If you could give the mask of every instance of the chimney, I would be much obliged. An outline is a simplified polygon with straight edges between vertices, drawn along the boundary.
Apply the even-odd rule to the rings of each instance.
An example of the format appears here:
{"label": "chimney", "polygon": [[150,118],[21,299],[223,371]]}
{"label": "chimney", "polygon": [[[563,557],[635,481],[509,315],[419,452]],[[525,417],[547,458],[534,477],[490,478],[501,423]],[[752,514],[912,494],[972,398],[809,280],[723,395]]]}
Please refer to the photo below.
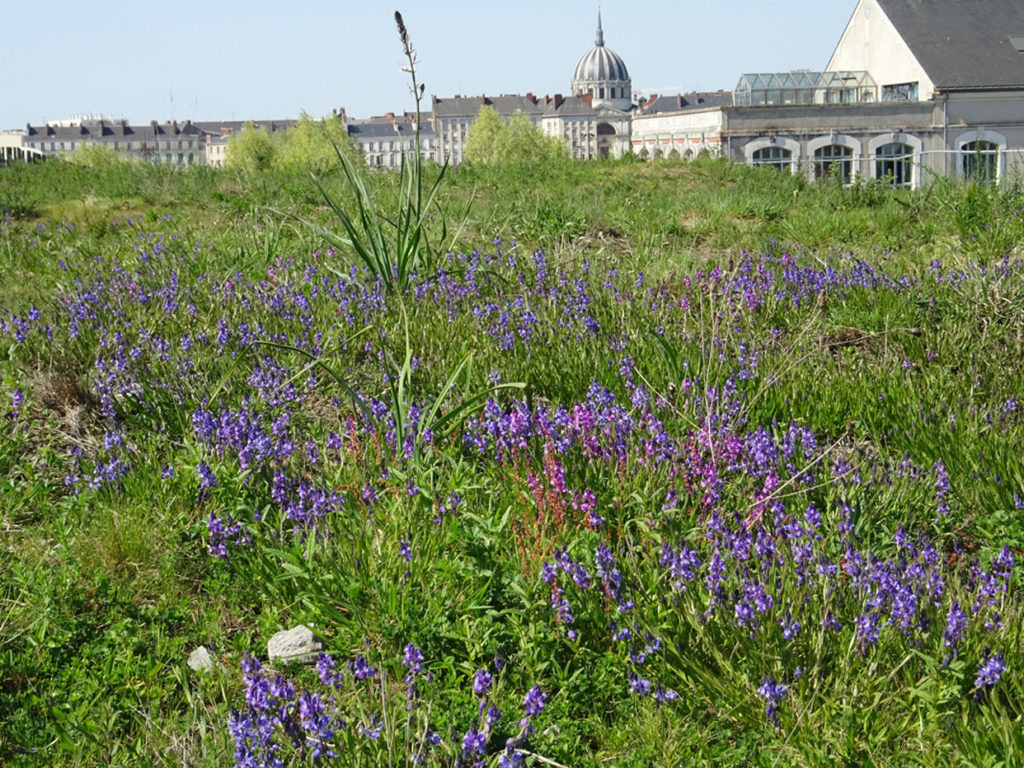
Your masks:
{"label": "chimney", "polygon": [[538,102],[537,97],[531,92],[527,92],[526,97],[529,101],[535,104]]}
{"label": "chimney", "polygon": [[585,102],[588,106],[593,107],[593,93],[587,93],[580,95],[580,99]]}
{"label": "chimney", "polygon": [[557,110],[561,105],[564,101],[562,94],[555,93],[554,98],[554,108]]}

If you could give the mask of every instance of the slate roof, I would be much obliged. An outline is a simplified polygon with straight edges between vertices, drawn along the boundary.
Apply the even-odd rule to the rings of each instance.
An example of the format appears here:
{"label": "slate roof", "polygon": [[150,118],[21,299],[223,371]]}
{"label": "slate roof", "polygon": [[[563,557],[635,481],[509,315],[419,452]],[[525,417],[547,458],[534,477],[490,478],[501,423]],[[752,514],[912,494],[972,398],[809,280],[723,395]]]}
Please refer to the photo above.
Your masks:
{"label": "slate roof", "polygon": [[561,99],[550,99],[546,97],[540,102],[543,107],[543,114],[547,116],[559,116],[563,117],[578,116],[593,116],[597,111],[588,100],[575,96],[568,96]]}
{"label": "slate roof", "polygon": [[695,92],[657,97],[645,104],[642,110],[642,115],[675,112],[691,109],[707,108],[725,106],[731,106],[733,102],[732,92],[726,91],[718,91],[714,92]]}
{"label": "slate roof", "polygon": [[929,76],[938,90],[1024,88],[1024,53],[1020,53],[1011,38],[1024,37],[1024,0],[878,0],[879,4]]}
{"label": "slate roof", "polygon": [[103,137],[130,136],[134,137],[151,136],[199,136],[206,131],[197,124],[189,122],[179,123],[158,123],[154,121],[147,125],[130,125],[123,121],[86,121],[79,125],[67,126],[42,125],[38,126],[27,125],[24,134],[29,137],[42,137],[55,140],[74,140]]}
{"label": "slate roof", "polygon": [[500,115],[509,116],[518,110],[532,116],[541,115],[542,109],[537,100],[528,96],[510,95],[493,97],[483,96],[446,98],[442,99],[434,97],[432,107],[434,116],[440,118],[465,117],[476,117],[481,106],[486,105],[492,106]]}
{"label": "slate roof", "polygon": [[259,120],[253,121],[249,120],[213,121],[197,121],[192,124],[202,132],[213,135],[228,135],[240,132],[243,127],[249,126],[266,129],[270,133],[292,127],[299,122],[295,119],[287,119],[283,120]]}
{"label": "slate roof", "polygon": [[[398,136],[412,138],[415,134],[412,118],[400,117],[393,120],[391,119],[372,118],[368,120],[351,121],[347,124],[348,134],[354,138],[367,140],[396,138]],[[427,120],[421,120],[420,138],[434,137],[433,125]]]}

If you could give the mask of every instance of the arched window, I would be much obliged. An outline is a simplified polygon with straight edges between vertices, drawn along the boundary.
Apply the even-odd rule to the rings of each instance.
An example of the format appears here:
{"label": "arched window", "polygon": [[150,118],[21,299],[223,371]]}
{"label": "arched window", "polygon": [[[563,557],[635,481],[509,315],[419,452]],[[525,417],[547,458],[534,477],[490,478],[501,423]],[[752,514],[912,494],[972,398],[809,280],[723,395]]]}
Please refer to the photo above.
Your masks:
{"label": "arched window", "polygon": [[763,147],[754,151],[751,159],[754,166],[763,167],[770,167],[780,172],[787,172],[791,171],[792,163],[792,152],[788,149],[776,146],[771,146],[767,147]]}
{"label": "arched window", "polygon": [[997,178],[999,146],[992,141],[977,140],[966,143],[961,146],[961,166],[962,176],[967,179],[984,183],[994,182]]}
{"label": "arched window", "polygon": [[849,184],[852,180],[852,149],[846,146],[834,144],[818,148],[814,154],[814,171],[816,180],[832,177],[838,178],[844,184]]}
{"label": "arched window", "polygon": [[897,142],[892,142],[879,147],[875,154],[875,178],[889,181],[895,187],[910,187],[912,183],[912,172],[913,148],[909,145]]}

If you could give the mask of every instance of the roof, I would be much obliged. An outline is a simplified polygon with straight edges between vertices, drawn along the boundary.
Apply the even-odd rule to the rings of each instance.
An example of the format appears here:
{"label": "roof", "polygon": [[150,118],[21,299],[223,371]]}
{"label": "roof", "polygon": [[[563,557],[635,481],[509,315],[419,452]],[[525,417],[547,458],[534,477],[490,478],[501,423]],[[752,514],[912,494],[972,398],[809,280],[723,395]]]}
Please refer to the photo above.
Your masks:
{"label": "roof", "polygon": [[62,125],[45,125],[37,126],[27,125],[24,134],[31,137],[42,136],[56,139],[73,140],[77,138],[83,139],[110,136],[175,135],[197,136],[205,131],[189,121],[182,123],[158,123],[154,121],[147,125],[130,125],[123,121],[93,120],[70,126]]}
{"label": "roof", "polygon": [[[370,140],[377,139],[392,139],[398,137],[407,137],[411,138],[415,136],[414,121],[406,117],[400,117],[393,119],[372,118],[367,120],[348,121],[347,126],[348,132],[353,138]],[[427,120],[421,120],[420,132],[421,138],[434,137],[433,125]]]}
{"label": "roof", "polygon": [[893,24],[938,90],[1010,88],[1024,87],[1024,53],[1019,52],[1012,38],[1024,37],[1024,3],[1019,0],[876,0]]}
{"label": "roof", "polygon": [[591,116],[596,114],[598,110],[592,106],[591,99],[574,96],[563,97],[559,94],[553,98],[545,96],[542,101],[544,114],[550,116],[568,117],[573,116]]}
{"label": "roof", "polygon": [[241,121],[237,120],[223,121],[196,121],[192,123],[202,132],[214,135],[227,135],[240,132],[245,127],[252,127],[264,129],[271,133],[292,127],[299,122],[295,119],[286,119],[282,120],[258,120],[254,121],[248,120]]}
{"label": "roof", "polygon": [[475,118],[481,106],[485,105],[492,106],[501,116],[509,116],[520,111],[532,116],[537,116],[541,114],[543,108],[538,104],[538,100],[529,96],[508,95],[492,97],[485,96],[467,97],[458,97],[443,99],[434,97],[432,107],[434,116],[439,118],[460,117],[470,117]]}
{"label": "roof", "polygon": [[795,70],[787,72],[743,73],[736,87],[737,91],[776,89],[839,89],[868,86],[872,88],[875,84],[869,73],[865,71],[830,71],[822,72],[806,70]]}
{"label": "roof", "polygon": [[592,82],[629,82],[630,78],[627,68],[622,58],[616,53],[602,44],[593,48],[582,56],[577,65],[573,77],[573,83]]}
{"label": "roof", "polygon": [[717,91],[715,92],[699,92],[651,97],[642,109],[642,114],[652,114],[674,112],[686,110],[726,106],[731,106],[733,102],[732,91]]}

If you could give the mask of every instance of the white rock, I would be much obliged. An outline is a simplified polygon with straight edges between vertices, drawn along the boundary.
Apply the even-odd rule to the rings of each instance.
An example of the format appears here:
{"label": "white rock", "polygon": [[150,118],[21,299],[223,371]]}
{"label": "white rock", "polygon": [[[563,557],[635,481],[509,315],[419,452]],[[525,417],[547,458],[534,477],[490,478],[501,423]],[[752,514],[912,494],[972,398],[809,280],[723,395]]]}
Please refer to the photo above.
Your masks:
{"label": "white rock", "polygon": [[324,647],[312,630],[303,625],[299,625],[289,630],[283,630],[272,636],[267,645],[268,657],[271,661],[278,659],[285,661],[297,661],[301,663],[314,663],[317,653]]}
{"label": "white rock", "polygon": [[214,661],[208,649],[204,646],[200,646],[191,652],[187,660],[187,664],[192,670],[208,672],[213,670],[214,665]]}

